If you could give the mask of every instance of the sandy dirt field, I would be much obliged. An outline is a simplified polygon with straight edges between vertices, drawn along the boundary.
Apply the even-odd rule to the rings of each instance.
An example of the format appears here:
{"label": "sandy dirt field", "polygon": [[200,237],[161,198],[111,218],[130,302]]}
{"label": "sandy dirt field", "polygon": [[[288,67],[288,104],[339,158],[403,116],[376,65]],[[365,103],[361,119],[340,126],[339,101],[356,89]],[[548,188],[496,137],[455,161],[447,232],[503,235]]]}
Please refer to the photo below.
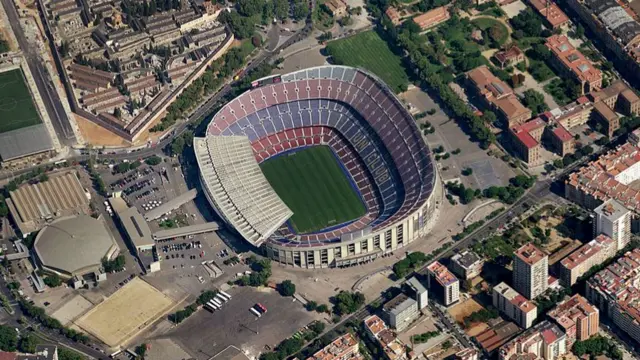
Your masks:
{"label": "sandy dirt field", "polygon": [[58,320],[65,326],[67,325],[93,307],[93,304],[83,297],[78,294],[68,301],[61,307],[55,311],[51,316]]}
{"label": "sandy dirt field", "polygon": [[175,302],[152,286],[139,278],[135,278],[122,288],[79,319],[76,324],[108,345],[113,347],[122,344],[130,338],[143,330],[174,307]]}
{"label": "sandy dirt field", "polygon": [[[95,146],[117,147],[132,146],[129,142],[119,136],[92,122],[79,115],[75,114],[74,115],[76,122],[86,142]],[[148,130],[145,130],[139,137],[133,145],[142,145],[150,140],[155,141],[165,133],[152,133]],[[164,116],[160,116],[153,122],[151,128]]]}
{"label": "sandy dirt field", "polygon": [[458,324],[464,324],[464,318],[469,315],[477,311],[484,309],[483,306],[477,303],[474,299],[470,298],[465,301],[458,304],[452,307],[448,310],[450,314],[455,320]]}

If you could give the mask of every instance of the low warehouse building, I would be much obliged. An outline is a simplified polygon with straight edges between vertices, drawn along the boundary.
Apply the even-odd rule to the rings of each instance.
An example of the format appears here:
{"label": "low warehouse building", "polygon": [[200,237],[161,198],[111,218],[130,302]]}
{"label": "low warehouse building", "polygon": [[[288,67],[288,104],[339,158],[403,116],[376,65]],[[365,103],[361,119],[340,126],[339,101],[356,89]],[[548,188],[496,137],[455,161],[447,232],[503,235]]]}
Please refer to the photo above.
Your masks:
{"label": "low warehouse building", "polygon": [[62,218],[51,223],[43,228],[38,234],[34,243],[35,254],[40,264],[45,270],[53,272],[65,278],[71,278],[77,276],[81,277],[87,274],[100,272],[103,258],[111,259],[118,254],[119,248],[103,220],[84,215],[81,216]]}

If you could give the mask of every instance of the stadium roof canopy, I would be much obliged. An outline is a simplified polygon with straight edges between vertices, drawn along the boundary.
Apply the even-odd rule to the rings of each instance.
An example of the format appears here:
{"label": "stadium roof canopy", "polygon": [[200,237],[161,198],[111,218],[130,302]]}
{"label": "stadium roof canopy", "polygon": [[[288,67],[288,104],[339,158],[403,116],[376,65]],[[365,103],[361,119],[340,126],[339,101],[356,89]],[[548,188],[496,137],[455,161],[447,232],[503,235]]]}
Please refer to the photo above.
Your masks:
{"label": "stadium roof canopy", "polygon": [[101,260],[105,257],[110,258],[120,249],[103,221],[86,215],[62,218],[49,224],[40,231],[35,239],[34,248],[38,258],[44,268],[67,277],[95,272],[101,267]]}
{"label": "stadium roof canopy", "polygon": [[39,124],[3,133],[0,134],[0,158],[4,161],[9,161],[14,159],[39,153],[51,150],[54,148],[48,132],[44,124]]}
{"label": "stadium roof canopy", "polygon": [[209,200],[212,204],[217,204],[217,211],[229,223],[247,240],[255,246],[259,246],[293,215],[292,211],[286,206],[271,186],[262,172],[253,154],[252,148],[248,138],[243,136],[209,136],[205,138],[194,138],[194,148],[200,169],[202,185]]}

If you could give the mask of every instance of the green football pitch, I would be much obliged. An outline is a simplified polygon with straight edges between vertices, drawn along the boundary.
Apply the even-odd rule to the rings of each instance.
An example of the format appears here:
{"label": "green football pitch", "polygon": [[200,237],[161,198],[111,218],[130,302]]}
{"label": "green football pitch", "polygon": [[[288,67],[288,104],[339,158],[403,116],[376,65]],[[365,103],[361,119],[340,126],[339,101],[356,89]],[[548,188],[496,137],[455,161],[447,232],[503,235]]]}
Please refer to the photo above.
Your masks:
{"label": "green football pitch", "polygon": [[0,73],[0,133],[3,133],[41,123],[41,121],[23,75],[21,68],[9,71]]}
{"label": "green football pitch", "polygon": [[350,182],[331,150],[328,146],[315,146],[280,156],[266,161],[261,164],[261,168],[267,179],[279,196],[294,213],[290,221],[292,226],[296,232],[301,234],[314,232],[359,218],[365,214],[366,210],[363,202],[356,191],[352,187]]}

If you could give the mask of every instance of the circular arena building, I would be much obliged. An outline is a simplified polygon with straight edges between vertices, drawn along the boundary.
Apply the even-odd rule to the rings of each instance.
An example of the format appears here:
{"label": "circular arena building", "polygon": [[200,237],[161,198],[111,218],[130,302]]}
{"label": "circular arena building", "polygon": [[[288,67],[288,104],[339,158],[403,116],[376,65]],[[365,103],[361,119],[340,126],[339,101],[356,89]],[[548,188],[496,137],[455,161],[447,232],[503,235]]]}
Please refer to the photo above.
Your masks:
{"label": "circular arena building", "polygon": [[365,262],[405,246],[426,233],[436,218],[436,203],[442,195],[442,186],[430,153],[413,118],[391,90],[377,77],[360,69],[341,66],[322,66],[262,79],[254,82],[251,89],[229,102],[213,116],[204,138],[194,138],[194,147],[200,170],[200,178],[206,197],[218,215],[243,238],[256,247],[264,245],[267,256],[278,262],[304,268],[339,267]]}
{"label": "circular arena building", "polygon": [[34,251],[40,264],[45,270],[53,272],[65,278],[84,275],[96,272],[102,267],[102,260],[105,257],[110,260],[120,249],[103,221],[86,215],[62,218],[45,226],[37,235],[34,244]]}

